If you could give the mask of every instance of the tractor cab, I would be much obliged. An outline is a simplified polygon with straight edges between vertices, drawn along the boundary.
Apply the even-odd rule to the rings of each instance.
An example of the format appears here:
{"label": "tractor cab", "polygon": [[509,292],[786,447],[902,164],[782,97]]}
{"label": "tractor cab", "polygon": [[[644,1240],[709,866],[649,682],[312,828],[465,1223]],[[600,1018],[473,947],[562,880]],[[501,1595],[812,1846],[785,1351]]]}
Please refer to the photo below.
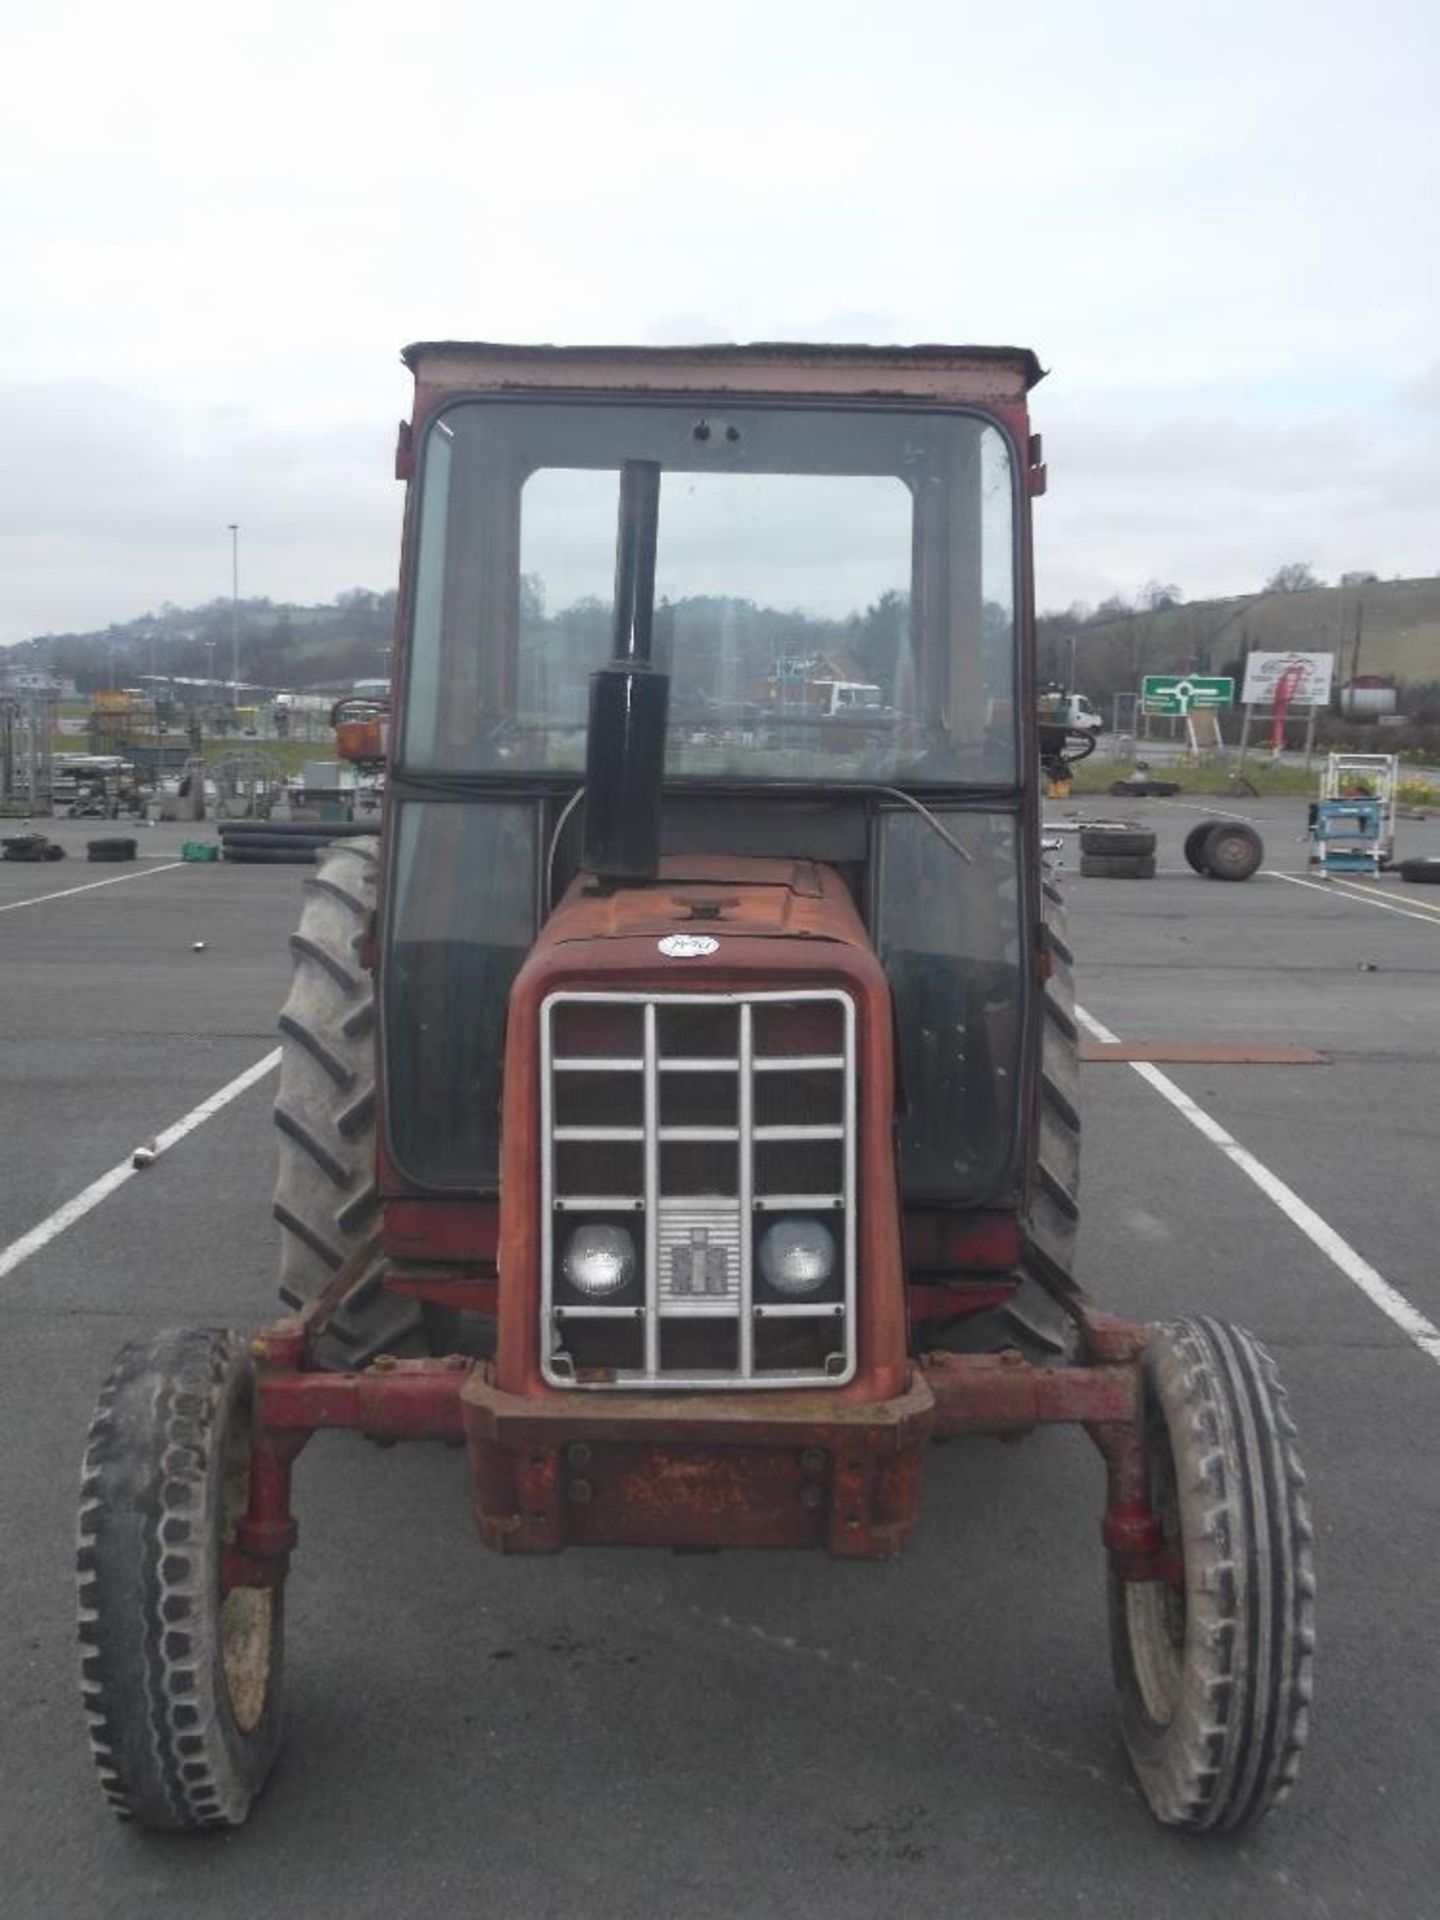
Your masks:
{"label": "tractor cab", "polygon": [[[1041,915],[1029,698],[1028,501],[1038,479],[1024,405],[1039,368],[1024,351],[947,349],[526,350],[442,345],[410,348],[418,403],[401,445],[410,491],[381,930],[382,1195],[404,1218],[386,1242],[437,1299],[475,1304],[473,1282],[424,1269],[459,1250],[500,1270],[498,1367],[506,1380],[594,1389],[835,1384],[904,1370],[911,1323],[990,1313],[992,1334],[1013,1337],[1016,1313],[1048,1349],[1065,1345],[1065,1314],[1024,1278],[1021,1242],[1064,1285],[1074,1151],[1051,1169],[1062,1198],[1028,1231],[1040,1045]],[[828,1248],[811,1295],[766,1277],[794,1235]]]}

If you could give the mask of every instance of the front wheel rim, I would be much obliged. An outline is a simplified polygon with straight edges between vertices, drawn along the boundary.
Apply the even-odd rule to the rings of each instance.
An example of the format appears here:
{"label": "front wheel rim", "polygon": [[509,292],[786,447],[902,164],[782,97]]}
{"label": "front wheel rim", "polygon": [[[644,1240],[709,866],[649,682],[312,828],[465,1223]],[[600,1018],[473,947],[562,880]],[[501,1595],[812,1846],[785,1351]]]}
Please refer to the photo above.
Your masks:
{"label": "front wheel rim", "polygon": [[[234,1586],[222,1591],[217,1620],[220,1658],[231,1714],[240,1733],[251,1735],[262,1721],[270,1694],[275,1640],[275,1591],[273,1587]],[[249,1501],[251,1447],[248,1421],[236,1420],[227,1451],[221,1534],[224,1545],[233,1545]]]}

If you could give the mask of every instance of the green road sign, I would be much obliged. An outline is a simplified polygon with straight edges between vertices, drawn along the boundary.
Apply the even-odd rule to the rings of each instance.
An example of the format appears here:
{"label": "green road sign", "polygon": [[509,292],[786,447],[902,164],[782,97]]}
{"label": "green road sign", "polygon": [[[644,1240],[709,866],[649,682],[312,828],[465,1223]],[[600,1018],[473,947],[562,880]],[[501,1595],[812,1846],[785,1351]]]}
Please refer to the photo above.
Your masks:
{"label": "green road sign", "polygon": [[1148,714],[1186,717],[1194,708],[1229,707],[1233,705],[1235,684],[1232,677],[1171,674],[1145,676],[1142,681],[1142,708]]}

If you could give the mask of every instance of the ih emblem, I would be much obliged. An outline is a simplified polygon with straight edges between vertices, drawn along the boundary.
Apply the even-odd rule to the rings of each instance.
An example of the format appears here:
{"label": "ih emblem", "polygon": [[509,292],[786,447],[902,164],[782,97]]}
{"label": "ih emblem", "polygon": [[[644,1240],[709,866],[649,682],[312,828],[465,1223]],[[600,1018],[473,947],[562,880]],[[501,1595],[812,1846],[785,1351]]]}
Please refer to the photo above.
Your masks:
{"label": "ih emblem", "polygon": [[723,1295],[726,1291],[727,1265],[726,1248],[722,1245],[709,1245],[709,1229],[697,1226],[690,1231],[689,1245],[672,1248],[672,1293],[676,1295]]}
{"label": "ih emblem", "polygon": [[657,942],[658,950],[667,957],[686,958],[707,956],[717,951],[719,943],[713,936],[690,934],[674,934],[662,938]]}

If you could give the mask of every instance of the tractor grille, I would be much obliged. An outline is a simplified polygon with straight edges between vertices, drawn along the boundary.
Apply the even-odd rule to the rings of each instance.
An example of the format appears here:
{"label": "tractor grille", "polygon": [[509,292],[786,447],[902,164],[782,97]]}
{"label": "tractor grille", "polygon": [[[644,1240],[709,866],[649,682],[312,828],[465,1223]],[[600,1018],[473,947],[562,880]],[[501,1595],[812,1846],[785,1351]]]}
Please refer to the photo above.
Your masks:
{"label": "tractor grille", "polygon": [[840,1385],[855,1372],[855,1118],[854,1007],[844,992],[817,990],[785,993],[668,995],[558,993],[542,1006],[542,1371],[551,1384],[597,1388]]}

